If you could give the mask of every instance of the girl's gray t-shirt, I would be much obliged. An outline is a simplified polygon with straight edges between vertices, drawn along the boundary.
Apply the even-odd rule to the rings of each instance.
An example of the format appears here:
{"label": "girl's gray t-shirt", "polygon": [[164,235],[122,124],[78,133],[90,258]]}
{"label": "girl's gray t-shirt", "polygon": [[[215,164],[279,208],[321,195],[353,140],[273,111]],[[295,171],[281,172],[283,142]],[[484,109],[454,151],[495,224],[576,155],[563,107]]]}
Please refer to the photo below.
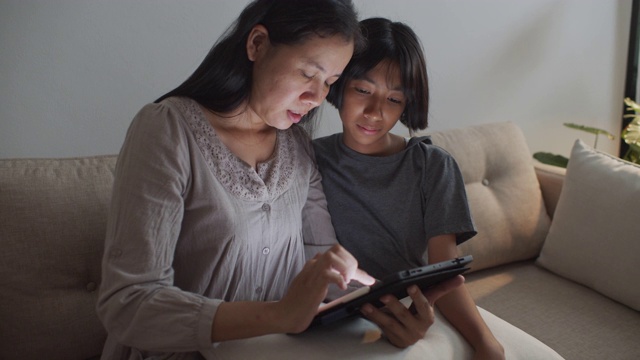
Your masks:
{"label": "girl's gray t-shirt", "polygon": [[322,178],[322,183],[333,225],[339,242],[356,257],[361,268],[378,278],[397,271],[424,265],[428,239],[442,234],[456,234],[457,244],[462,243],[476,234],[467,200],[463,179],[456,161],[443,149],[433,145],[429,137],[410,138],[404,151],[389,156],[379,157],[360,154],[344,145],[341,133],[314,140],[316,159]]}

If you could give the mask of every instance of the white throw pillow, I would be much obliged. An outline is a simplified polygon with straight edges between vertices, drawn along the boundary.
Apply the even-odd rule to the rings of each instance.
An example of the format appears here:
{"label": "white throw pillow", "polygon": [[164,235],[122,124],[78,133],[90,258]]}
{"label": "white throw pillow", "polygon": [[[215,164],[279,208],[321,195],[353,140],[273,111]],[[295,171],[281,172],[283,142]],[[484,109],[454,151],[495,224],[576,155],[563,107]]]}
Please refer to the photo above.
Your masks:
{"label": "white throw pillow", "polygon": [[557,274],[587,286],[640,312],[640,287],[637,282],[640,277],[640,187],[640,166],[625,161],[593,149],[580,140],[576,140],[572,150],[564,184],[550,229],[537,263]]}

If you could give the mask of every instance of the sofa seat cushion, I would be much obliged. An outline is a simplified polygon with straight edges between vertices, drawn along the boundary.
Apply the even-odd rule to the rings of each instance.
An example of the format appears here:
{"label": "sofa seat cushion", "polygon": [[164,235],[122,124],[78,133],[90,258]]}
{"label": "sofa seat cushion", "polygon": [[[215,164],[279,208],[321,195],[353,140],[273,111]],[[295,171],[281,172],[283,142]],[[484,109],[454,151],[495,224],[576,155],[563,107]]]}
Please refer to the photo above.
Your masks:
{"label": "sofa seat cushion", "polygon": [[567,359],[637,359],[640,354],[640,343],[637,338],[640,331],[640,313],[624,305],[610,299],[591,289],[556,275],[536,265],[534,261],[526,261],[473,273],[466,276],[466,285],[478,305],[537,338]]}
{"label": "sofa seat cushion", "polygon": [[113,173],[116,159],[112,156],[60,159],[18,159],[0,160],[0,292],[0,359],[84,359],[100,354],[106,335],[96,314],[95,307],[101,275],[100,267],[106,228],[107,208],[110,202]]}
{"label": "sofa seat cushion", "polygon": [[443,148],[451,154],[459,164],[465,183],[469,204],[478,233],[475,237],[460,245],[460,253],[473,255],[472,271],[517,261],[534,258],[538,255],[550,225],[550,220],[543,201],[539,183],[533,165],[533,160],[522,131],[513,123],[505,122],[454,129],[432,134],[433,143]]}
{"label": "sofa seat cushion", "polygon": [[[472,359],[473,349],[460,333],[452,326],[440,312],[436,311],[434,324],[428,330],[424,338],[413,345],[404,349],[397,348],[380,336],[380,330],[376,325],[362,318],[354,318],[325,326],[316,327],[297,335],[274,334],[242,340],[223,342],[212,348],[202,352],[207,360],[259,359],[264,360],[299,359],[310,360],[340,359],[359,360],[412,360],[435,359]],[[487,311],[479,307],[480,314],[495,336],[504,346],[506,358],[512,360],[558,360],[563,359],[554,350],[528,334]],[[410,303],[404,299],[405,305]]]}
{"label": "sofa seat cushion", "polygon": [[551,271],[596,290],[640,312],[640,287],[637,282],[640,277],[640,267],[638,261],[640,257],[640,188],[640,166],[595,150],[578,139],[572,150],[562,191],[558,203],[554,219],[538,260],[539,264]]}

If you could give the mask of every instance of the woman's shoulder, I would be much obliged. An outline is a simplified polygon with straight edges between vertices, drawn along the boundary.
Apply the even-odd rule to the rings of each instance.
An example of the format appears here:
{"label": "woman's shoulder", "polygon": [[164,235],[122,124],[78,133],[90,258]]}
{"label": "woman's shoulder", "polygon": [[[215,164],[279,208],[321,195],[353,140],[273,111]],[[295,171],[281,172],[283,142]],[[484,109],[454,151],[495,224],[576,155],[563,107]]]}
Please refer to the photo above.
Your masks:
{"label": "woman's shoulder", "polygon": [[189,105],[188,100],[190,99],[178,98],[168,98],[158,102],[148,103],[141,108],[136,115],[135,119],[139,121],[148,121],[157,123],[159,121],[163,119],[167,120],[179,118],[183,118]]}
{"label": "woman's shoulder", "polygon": [[188,115],[184,108],[188,103],[181,99],[176,99],[171,98],[155,103],[149,103],[143,106],[136,114],[131,122],[127,132],[127,138],[137,139],[136,141],[142,144],[152,144],[167,143],[174,144],[188,140],[183,140],[189,132],[187,122]]}
{"label": "woman's shoulder", "polygon": [[309,157],[313,157],[313,152],[312,141],[311,137],[306,130],[302,127],[296,124],[294,124],[289,128],[285,130],[280,130],[284,135],[287,143],[292,144],[296,150],[292,149],[290,150],[296,151],[303,150],[301,151]]}
{"label": "woman's shoulder", "polygon": [[295,124],[293,124],[289,129],[285,130],[285,131],[289,133],[296,139],[301,140],[306,142],[310,142],[311,141],[311,137],[307,131],[307,130],[302,127],[302,126]]}

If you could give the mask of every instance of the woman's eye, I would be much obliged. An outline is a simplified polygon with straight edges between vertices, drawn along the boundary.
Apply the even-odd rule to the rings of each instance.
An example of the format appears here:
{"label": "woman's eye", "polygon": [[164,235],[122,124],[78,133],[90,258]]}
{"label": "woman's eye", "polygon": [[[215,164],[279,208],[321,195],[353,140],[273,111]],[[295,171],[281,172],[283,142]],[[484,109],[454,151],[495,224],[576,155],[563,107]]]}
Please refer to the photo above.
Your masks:
{"label": "woman's eye", "polygon": [[314,75],[308,75],[307,73],[303,72],[302,71],[302,76],[305,77],[305,78],[310,80],[314,78],[316,76]]}

